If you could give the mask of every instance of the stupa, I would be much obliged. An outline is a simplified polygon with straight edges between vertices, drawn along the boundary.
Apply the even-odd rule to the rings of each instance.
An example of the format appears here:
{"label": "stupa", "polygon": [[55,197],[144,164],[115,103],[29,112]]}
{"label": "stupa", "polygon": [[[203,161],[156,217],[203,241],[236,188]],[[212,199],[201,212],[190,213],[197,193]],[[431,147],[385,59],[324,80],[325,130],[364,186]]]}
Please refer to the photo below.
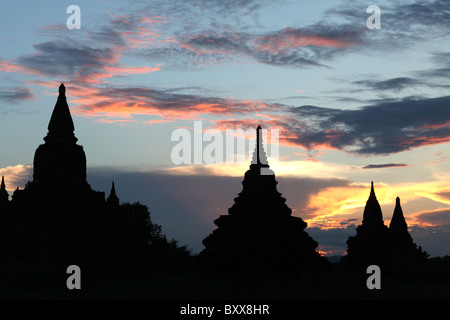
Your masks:
{"label": "stupa", "polygon": [[304,230],[307,225],[301,218],[292,216],[292,211],[286,204],[286,199],[277,191],[275,175],[270,169],[264,149],[261,134],[261,128],[259,125],[256,131],[256,144],[251,165],[243,180],[243,189],[234,200],[234,204],[228,211],[228,215],[221,215],[214,222],[217,227],[210,235],[203,240],[205,248],[199,255],[199,260],[202,265],[216,268],[232,270],[250,266],[262,268],[287,267],[316,269],[325,265],[325,260],[316,250],[318,243],[311,238]]}
{"label": "stupa", "polygon": [[14,191],[10,205],[12,215],[25,221],[21,224],[30,228],[29,235],[37,241],[53,241],[51,245],[58,245],[65,249],[68,245],[89,246],[97,236],[98,232],[97,227],[99,219],[107,213],[107,208],[104,192],[94,191],[86,180],[86,157],[82,146],[77,144],[77,139],[74,133],[74,126],[65,94],[65,87],[62,83],[59,88],[59,94],[48,125],[48,132],[44,139],[45,143],[38,146],[35,152],[33,163],[33,180],[28,182],[24,189]]}
{"label": "stupa", "polygon": [[74,125],[67,102],[65,94],[65,87],[62,83],[59,88],[59,95],[51,116],[48,126],[48,132],[44,139],[45,143],[40,145],[35,152],[33,163],[33,180],[28,183],[24,189],[14,193],[13,198],[13,202],[25,200],[29,204],[34,204],[39,203],[39,206],[55,207],[60,206],[66,209],[75,203],[79,204],[84,202],[83,209],[87,208],[86,204],[100,203],[105,202],[103,192],[97,192],[92,190],[86,179],[86,156],[82,146],[77,144],[78,139],[74,136]]}
{"label": "stupa", "polygon": [[389,235],[387,226],[384,223],[381,208],[375,194],[373,182],[372,181],[370,194],[364,209],[362,224],[356,228],[357,234],[348,238],[347,243],[348,247],[347,251],[348,255],[347,256],[350,262],[355,265],[367,265],[374,264],[378,265],[383,264],[387,261],[390,253],[389,250]]}
{"label": "stupa", "polygon": [[392,218],[389,227],[389,232],[391,240],[391,255],[393,260],[405,258],[419,258],[424,256],[421,247],[417,247],[412,238],[408,230],[408,227],[405,219],[403,213],[400,203],[400,199],[398,196],[396,199],[396,204]]}
{"label": "stupa", "polygon": [[375,194],[374,187],[372,181],[370,195],[364,210],[362,224],[356,228],[357,234],[348,238],[347,243],[347,260],[349,264],[356,267],[374,264],[381,266],[393,266],[394,263],[405,258],[419,258],[424,257],[422,250],[415,245],[408,231],[406,222],[400,204],[400,198],[396,197],[396,204],[389,228],[384,223],[381,208]]}
{"label": "stupa", "polygon": [[66,194],[69,188],[71,192],[87,191],[91,191],[86,179],[86,157],[82,146],[76,144],[77,139],[74,134],[74,126],[65,95],[65,87],[62,83],[59,88],[59,95],[48,126],[48,132],[44,139],[45,143],[39,146],[35,152],[34,161],[33,183],[44,189],[63,189]]}

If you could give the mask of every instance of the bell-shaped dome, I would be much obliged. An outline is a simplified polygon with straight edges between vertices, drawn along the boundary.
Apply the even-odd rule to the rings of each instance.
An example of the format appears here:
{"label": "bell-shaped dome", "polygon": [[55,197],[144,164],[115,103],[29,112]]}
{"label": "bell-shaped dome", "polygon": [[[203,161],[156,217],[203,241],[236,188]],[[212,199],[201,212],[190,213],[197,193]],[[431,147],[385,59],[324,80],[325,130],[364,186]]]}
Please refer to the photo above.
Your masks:
{"label": "bell-shaped dome", "polygon": [[48,185],[56,187],[63,186],[75,186],[86,183],[86,157],[82,146],[76,144],[77,139],[74,134],[74,125],[66,99],[65,92],[65,88],[62,83],[59,89],[59,95],[48,126],[48,135],[44,138],[45,144],[40,145],[35,152],[34,161],[34,172],[33,174],[34,182],[43,185]]}

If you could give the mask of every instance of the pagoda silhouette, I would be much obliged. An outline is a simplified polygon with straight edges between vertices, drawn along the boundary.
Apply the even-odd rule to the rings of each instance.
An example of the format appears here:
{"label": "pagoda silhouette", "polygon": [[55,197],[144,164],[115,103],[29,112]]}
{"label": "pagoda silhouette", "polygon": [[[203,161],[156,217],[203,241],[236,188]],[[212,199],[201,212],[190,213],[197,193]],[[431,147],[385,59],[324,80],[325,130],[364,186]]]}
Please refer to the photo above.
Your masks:
{"label": "pagoda silhouette", "polygon": [[120,205],[113,184],[108,204],[104,192],[94,191],[86,180],[86,156],[82,146],[77,144],[78,140],[75,136],[73,122],[65,95],[65,87],[62,83],[59,88],[59,94],[48,125],[48,132],[44,139],[45,143],[40,145],[35,152],[33,163],[33,180],[28,182],[23,189],[16,188],[10,201],[3,176],[0,188],[0,217],[4,231],[3,236],[17,245],[23,244],[24,239],[33,239],[36,245],[44,243],[56,251],[85,252],[94,246],[98,239],[100,222],[107,214],[109,207]]}
{"label": "pagoda silhouette", "polygon": [[277,190],[277,183],[274,172],[270,169],[264,149],[261,134],[261,127],[258,125],[256,132],[256,144],[250,168],[246,173],[242,183],[243,189],[234,200],[234,204],[228,211],[228,215],[222,215],[214,221],[217,228],[208,236],[203,241],[205,248],[198,256],[199,263],[204,267],[233,270],[249,267],[265,269],[293,267],[291,268],[316,269],[326,267],[326,260],[316,250],[318,244],[303,230],[308,226],[301,218],[292,216],[292,210],[286,205],[286,201]]}
{"label": "pagoda silhouette", "polygon": [[382,212],[380,205],[375,194],[373,182],[372,183],[369,197],[364,208],[362,224],[357,227],[355,236],[350,236],[347,241],[347,253],[346,260],[350,266],[356,267],[367,266],[373,264],[381,266],[391,267],[400,262],[410,261],[418,261],[425,257],[426,253],[423,252],[421,247],[417,247],[409,233],[400,203],[400,198],[396,197],[396,204],[389,228],[384,224]]}

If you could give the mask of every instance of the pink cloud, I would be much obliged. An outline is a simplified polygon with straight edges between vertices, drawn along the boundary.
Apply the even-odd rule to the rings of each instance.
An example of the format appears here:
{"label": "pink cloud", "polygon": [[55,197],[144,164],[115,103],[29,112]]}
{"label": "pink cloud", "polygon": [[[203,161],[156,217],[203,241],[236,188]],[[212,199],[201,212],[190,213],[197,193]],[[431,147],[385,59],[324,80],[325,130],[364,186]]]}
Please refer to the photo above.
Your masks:
{"label": "pink cloud", "polygon": [[36,70],[16,64],[12,62],[8,61],[1,61],[0,59],[0,71],[11,73],[16,73],[29,74],[41,76],[43,74]]}
{"label": "pink cloud", "polygon": [[327,47],[343,49],[351,47],[355,45],[360,44],[360,40],[356,37],[341,37],[334,35],[322,34],[304,30],[288,27],[278,32],[257,37],[254,45],[259,50],[269,51],[274,54],[288,49],[292,49],[309,46],[320,47]]}

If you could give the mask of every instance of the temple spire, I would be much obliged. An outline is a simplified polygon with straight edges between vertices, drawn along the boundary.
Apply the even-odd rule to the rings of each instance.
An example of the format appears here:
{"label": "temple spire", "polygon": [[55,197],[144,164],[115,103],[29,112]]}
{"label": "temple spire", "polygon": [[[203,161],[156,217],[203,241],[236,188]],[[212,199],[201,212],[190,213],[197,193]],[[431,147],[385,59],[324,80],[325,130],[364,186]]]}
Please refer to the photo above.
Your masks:
{"label": "temple spire", "polygon": [[61,83],[61,85],[59,87],[59,96],[66,98],[65,97],[65,87],[63,83]]}
{"label": "temple spire", "polygon": [[389,228],[392,230],[396,229],[397,230],[407,230],[407,224],[404,217],[402,209],[400,203],[400,199],[398,196],[396,199],[396,205],[394,211],[393,216],[391,220]]}
{"label": "temple spire", "polygon": [[48,141],[62,141],[75,143],[78,139],[74,135],[74,125],[66,99],[65,91],[65,87],[63,83],[59,86],[59,95],[51,117],[48,127],[48,135],[43,139],[47,142]]}
{"label": "temple spire", "polygon": [[0,186],[0,203],[4,203],[8,201],[9,197],[9,195],[7,191],[6,192],[6,188],[4,180],[4,176],[2,176],[2,178]]}
{"label": "temple spire", "polygon": [[112,195],[116,196],[115,185],[113,180],[112,182],[112,186],[111,190],[110,195]]}
{"label": "temple spire", "polygon": [[256,130],[256,142],[255,149],[253,153],[252,162],[251,160],[252,165],[250,166],[263,167],[269,167],[267,157],[263,147],[262,130],[261,126],[258,126]]}
{"label": "temple spire", "polygon": [[113,206],[119,206],[120,202],[119,203],[119,199],[116,194],[114,180],[112,183],[112,186],[109,197],[107,199],[107,204]]}
{"label": "temple spire", "polygon": [[363,224],[375,225],[382,224],[383,224],[383,221],[381,208],[375,194],[373,180],[371,183],[371,189],[370,194],[365,206],[363,216]]}

